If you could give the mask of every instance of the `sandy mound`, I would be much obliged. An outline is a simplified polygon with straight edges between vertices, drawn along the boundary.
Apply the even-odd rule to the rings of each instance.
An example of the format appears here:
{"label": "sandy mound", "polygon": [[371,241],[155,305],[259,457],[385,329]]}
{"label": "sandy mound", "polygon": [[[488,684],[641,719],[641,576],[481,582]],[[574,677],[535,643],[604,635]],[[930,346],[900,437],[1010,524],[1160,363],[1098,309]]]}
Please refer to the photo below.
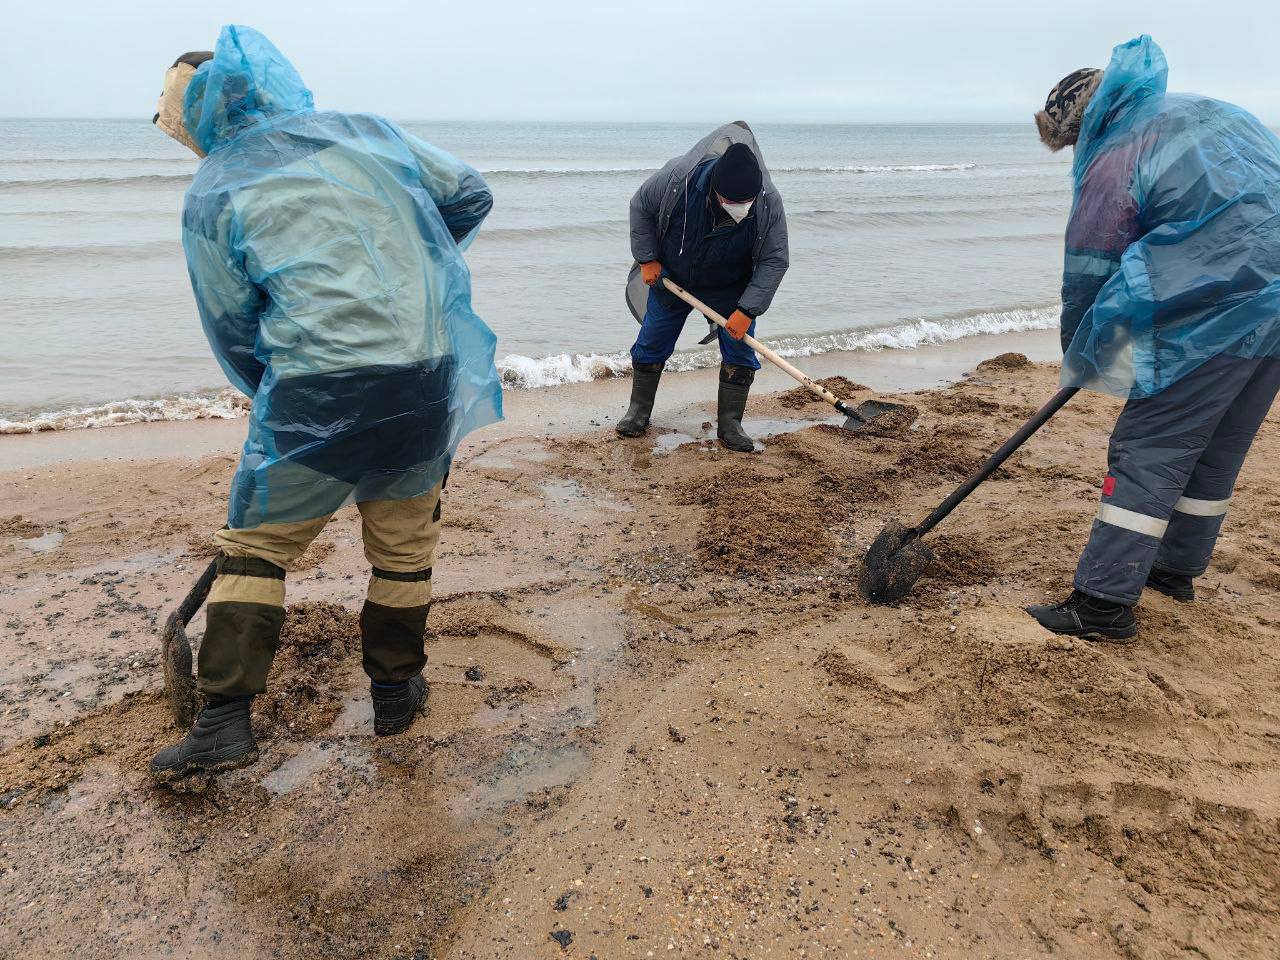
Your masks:
{"label": "sandy mound", "polygon": [[1013,352],[1007,352],[979,363],[977,369],[986,372],[1009,371],[1022,369],[1031,366],[1031,362],[1024,354]]}
{"label": "sandy mound", "polygon": [[[791,409],[800,409],[812,404],[826,403],[805,387],[801,386],[785,391],[774,397],[781,406]],[[864,385],[856,383],[841,375],[837,375],[816,381],[841,399],[848,399],[852,394],[870,389]]]}

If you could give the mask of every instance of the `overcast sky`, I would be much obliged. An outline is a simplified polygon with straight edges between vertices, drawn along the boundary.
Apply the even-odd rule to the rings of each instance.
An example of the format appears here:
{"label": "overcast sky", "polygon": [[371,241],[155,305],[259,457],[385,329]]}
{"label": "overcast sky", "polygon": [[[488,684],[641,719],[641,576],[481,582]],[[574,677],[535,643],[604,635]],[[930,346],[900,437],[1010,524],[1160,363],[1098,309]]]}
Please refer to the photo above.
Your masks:
{"label": "overcast sky", "polygon": [[1059,77],[1082,65],[1105,66],[1112,45],[1147,31],[1169,55],[1171,89],[1194,91],[1237,102],[1274,124],[1280,121],[1280,3],[1231,0],[1071,0],[1003,2],[940,0],[778,0],[773,5],[745,0],[638,0],[628,3],[582,0],[425,0],[232,0],[226,3],[140,0],[105,5],[101,0],[29,0],[6,6],[6,45],[0,64],[0,116],[152,116],[164,70],[181,51],[213,47],[221,23],[239,22],[261,29],[296,65],[322,108],[375,111],[396,119],[717,120],[732,116],[757,121],[1024,121]]}

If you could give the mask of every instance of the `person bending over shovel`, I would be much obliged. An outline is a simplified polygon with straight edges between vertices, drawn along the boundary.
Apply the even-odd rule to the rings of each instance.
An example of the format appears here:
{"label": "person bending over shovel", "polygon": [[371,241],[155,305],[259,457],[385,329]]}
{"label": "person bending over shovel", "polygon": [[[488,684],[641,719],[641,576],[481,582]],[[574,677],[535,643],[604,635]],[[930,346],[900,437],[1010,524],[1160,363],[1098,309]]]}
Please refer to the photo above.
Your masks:
{"label": "person bending over shovel", "polygon": [[500,383],[493,361],[496,338],[471,309],[469,271],[461,254],[492,207],[491,192],[476,171],[374,115],[319,112],[294,68],[265,37],[250,28],[224,27],[214,52],[182,55],[168,72],[154,124],[203,158],[185,197],[182,237],[193,290],[206,336],[230,382],[253,400],[242,457],[232,483],[227,526],[214,537],[219,550],[196,671],[204,706],[186,738],[155,756],[150,769],[157,779],[246,765],[257,755],[250,724],[250,699],[263,692],[283,622],[286,572],[342,504],[354,502],[362,515],[364,550],[373,569],[360,619],[364,667],[371,680],[376,734],[405,731],[426,701],[424,634],[431,593],[432,560],[440,529],[441,493],[457,443],[467,432],[501,418]]}
{"label": "person bending over shovel", "polygon": [[1259,121],[1239,107],[1199,96],[1166,93],[1167,66],[1162,51],[1148,36],[1117,46],[1107,70],[1084,69],[1061,80],[1036,118],[1042,140],[1054,150],[1073,145],[1074,202],[1067,230],[1062,300],[1063,385],[1106,391],[1128,399],[1112,433],[1098,514],[1075,574],[1074,589],[1064,603],[1027,608],[1036,621],[1057,633],[1122,642],[1138,630],[1133,608],[1146,585],[1183,602],[1194,600],[1193,580],[1207,569],[1245,456],[1280,387],[1280,141]]}
{"label": "person bending over shovel", "polygon": [[741,341],[744,335],[754,335],[756,319],[767,310],[789,265],[787,224],[782,200],[767,174],[753,133],[740,121],[722,126],[695,145],[686,155],[672,160],[643,183],[630,202],[631,251],[637,263],[627,286],[628,303],[642,326],[631,352],[634,375],[630,406],[615,427],[622,437],[640,436],[647,430],[661,374],[692,308],[660,284],[665,275],[728,319],[728,329],[715,327],[722,358],[718,396],[717,435],[726,448],[749,453],[755,446],[741,426],[750,387],[760,363],[754,351]]}

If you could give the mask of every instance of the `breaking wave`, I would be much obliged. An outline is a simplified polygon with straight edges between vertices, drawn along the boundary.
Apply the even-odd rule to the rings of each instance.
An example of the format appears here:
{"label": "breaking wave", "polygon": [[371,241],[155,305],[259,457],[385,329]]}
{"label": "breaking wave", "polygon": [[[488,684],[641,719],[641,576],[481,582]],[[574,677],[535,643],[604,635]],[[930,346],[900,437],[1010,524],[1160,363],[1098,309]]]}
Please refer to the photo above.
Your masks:
{"label": "breaking wave", "polygon": [[[796,358],[837,351],[877,351],[887,349],[911,350],[926,346],[947,343],[971,337],[1055,329],[1060,321],[1056,305],[969,314],[934,320],[923,318],[876,328],[765,339],[765,343],[785,358]],[[540,358],[509,354],[497,364],[506,388],[531,389],[625,376],[630,372],[630,356],[625,352],[603,354],[561,354]],[[677,352],[668,362],[666,370],[678,372],[713,367],[721,363],[718,349]]]}
{"label": "breaking wave", "polygon": [[[908,350],[980,336],[1054,329],[1058,323],[1058,309],[1055,305],[968,314],[939,319],[921,319],[875,328],[767,339],[766,343],[784,357],[796,358],[836,351]],[[231,389],[205,395],[192,393],[149,399],[128,399],[89,407],[65,409],[12,419],[0,418],[0,435],[101,427],[141,422],[239,418],[247,414],[250,401]],[[534,389],[628,376],[632,367],[628,352],[563,354],[537,358],[509,354],[496,363],[504,389]],[[714,367],[721,362],[718,349],[677,352],[668,362],[667,371],[680,372]]]}
{"label": "breaking wave", "polygon": [[27,418],[12,420],[0,418],[0,435],[115,426],[130,423],[164,421],[185,421],[201,419],[231,419],[245,416],[249,408],[249,399],[229,388],[209,395],[187,394],[147,399],[127,399],[99,405],[40,413]]}

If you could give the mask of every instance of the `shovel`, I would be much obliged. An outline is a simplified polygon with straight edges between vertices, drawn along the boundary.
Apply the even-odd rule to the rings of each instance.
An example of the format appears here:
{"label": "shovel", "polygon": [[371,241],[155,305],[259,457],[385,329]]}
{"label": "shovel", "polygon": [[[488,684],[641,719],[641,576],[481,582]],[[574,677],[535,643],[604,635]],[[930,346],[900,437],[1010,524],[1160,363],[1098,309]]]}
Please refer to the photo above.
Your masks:
{"label": "shovel", "polygon": [[864,558],[864,569],[859,581],[859,592],[864,599],[877,604],[893,604],[905,596],[923,574],[934,558],[934,554],[921,538],[945,518],[970,494],[1002,465],[1004,461],[1065,405],[1079,389],[1074,387],[1060,390],[1009,439],[967,480],[950,495],[917,526],[908,529],[895,519],[890,521],[872,543]]}
{"label": "shovel", "polygon": [[[890,415],[896,427],[907,427],[915,418],[914,410],[905,405],[875,400],[864,401],[853,407],[791,364],[775,352],[751,336],[747,335],[742,338],[746,345],[763,356],[822,400],[829,404],[846,417],[841,427],[855,432],[866,429],[876,419]],[[669,291],[703,314],[709,320],[727,329],[728,323],[725,318],[667,277],[663,277],[662,282]]]}
{"label": "shovel", "polygon": [[190,728],[195,718],[197,703],[193,665],[192,647],[185,631],[186,626],[203,604],[217,575],[217,561],[213,560],[205,569],[177,609],[169,615],[161,635],[161,661],[163,669],[165,694],[175,726],[185,730]]}

